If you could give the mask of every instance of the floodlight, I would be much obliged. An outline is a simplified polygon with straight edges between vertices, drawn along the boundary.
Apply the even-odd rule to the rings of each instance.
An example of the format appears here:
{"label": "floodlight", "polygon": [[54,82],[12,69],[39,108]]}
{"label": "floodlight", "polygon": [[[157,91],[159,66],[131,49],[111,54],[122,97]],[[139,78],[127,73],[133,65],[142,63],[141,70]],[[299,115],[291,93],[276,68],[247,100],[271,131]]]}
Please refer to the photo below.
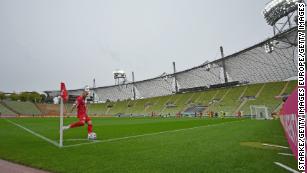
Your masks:
{"label": "floodlight", "polygon": [[114,72],[113,70],[114,79],[122,78],[126,78],[126,73],[122,70],[115,70]]}

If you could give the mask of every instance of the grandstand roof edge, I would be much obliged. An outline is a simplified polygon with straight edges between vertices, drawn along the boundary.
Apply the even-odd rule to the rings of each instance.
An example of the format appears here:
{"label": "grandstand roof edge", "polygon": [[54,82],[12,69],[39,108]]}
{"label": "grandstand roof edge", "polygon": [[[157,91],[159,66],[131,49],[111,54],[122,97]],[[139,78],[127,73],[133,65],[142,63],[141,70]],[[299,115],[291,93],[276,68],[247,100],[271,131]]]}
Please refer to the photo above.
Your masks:
{"label": "grandstand roof edge", "polygon": [[[208,64],[212,64],[217,63],[223,60],[228,59],[239,54],[250,50],[261,45],[262,45],[269,40],[280,37],[283,35],[293,31],[293,30],[297,30],[297,26],[296,26],[284,31],[284,32],[274,36],[266,39],[252,46],[251,46],[239,51],[224,57],[224,58],[217,59],[213,61],[203,64],[197,66],[184,70],[171,74],[165,75],[168,76],[173,76],[174,74],[178,74],[190,71],[198,68],[203,67]],[[138,81],[134,82],[134,83],[139,83],[156,79],[163,77],[161,76],[157,76],[159,77],[155,77]],[[94,88],[94,89],[98,89],[107,88],[118,86],[119,85],[106,85],[108,86],[103,86]],[[46,93],[55,92],[59,92],[59,90],[50,90],[48,91],[42,91]],[[84,90],[82,89],[74,89],[70,90],[67,91],[73,91]],[[122,84],[120,85],[128,85],[133,83],[133,82],[129,82],[130,83]]]}

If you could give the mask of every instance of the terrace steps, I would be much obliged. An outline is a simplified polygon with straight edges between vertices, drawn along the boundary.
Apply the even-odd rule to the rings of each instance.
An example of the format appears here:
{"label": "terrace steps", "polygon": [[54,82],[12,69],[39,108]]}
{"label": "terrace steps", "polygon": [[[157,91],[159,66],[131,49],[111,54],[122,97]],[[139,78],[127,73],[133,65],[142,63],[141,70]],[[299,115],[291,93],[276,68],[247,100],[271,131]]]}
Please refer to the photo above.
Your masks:
{"label": "terrace steps", "polygon": [[[245,107],[245,104],[250,100],[244,100],[238,107],[235,111],[235,112],[239,112],[242,108],[244,105]],[[265,84],[263,84],[255,96],[255,98],[258,98],[261,93],[263,90],[265,86]],[[244,93],[247,91],[247,86],[246,89]]]}
{"label": "terrace steps", "polygon": [[4,102],[2,101],[0,101],[0,104],[4,106],[4,107],[18,115],[22,114],[20,113],[9,106]]}
{"label": "terrace steps", "polygon": [[278,96],[281,96],[284,92],[285,94],[285,92],[287,89],[290,82],[291,81],[287,81],[284,87],[281,91]]}

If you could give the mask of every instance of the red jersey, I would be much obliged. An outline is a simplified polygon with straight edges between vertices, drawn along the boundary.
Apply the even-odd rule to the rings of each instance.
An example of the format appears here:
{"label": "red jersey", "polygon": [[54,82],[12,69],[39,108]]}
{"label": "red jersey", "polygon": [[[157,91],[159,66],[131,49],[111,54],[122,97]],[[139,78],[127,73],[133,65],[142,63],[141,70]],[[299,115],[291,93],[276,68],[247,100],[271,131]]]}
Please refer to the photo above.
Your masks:
{"label": "red jersey", "polygon": [[85,98],[82,97],[84,96],[78,96],[76,100],[77,106],[77,112],[78,116],[82,116],[86,115],[86,107]]}

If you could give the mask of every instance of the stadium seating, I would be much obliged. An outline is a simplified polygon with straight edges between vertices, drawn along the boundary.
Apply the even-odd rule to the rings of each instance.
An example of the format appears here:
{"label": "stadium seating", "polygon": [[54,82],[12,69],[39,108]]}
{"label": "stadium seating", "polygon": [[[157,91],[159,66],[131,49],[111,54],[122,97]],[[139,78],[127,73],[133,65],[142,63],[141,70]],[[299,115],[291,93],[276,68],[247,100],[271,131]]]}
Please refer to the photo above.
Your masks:
{"label": "stadium seating", "polygon": [[167,102],[171,99],[172,95],[170,96],[162,96],[151,99],[151,103],[152,105],[147,109],[147,113],[151,115],[152,114],[159,115],[164,108]]}
{"label": "stadium seating", "polygon": [[150,100],[148,99],[138,99],[140,100],[136,100],[135,103],[131,109],[131,113],[135,114],[139,114],[143,115],[147,114],[145,113],[146,103]]}
{"label": "stadium seating", "polygon": [[253,105],[264,105],[269,108],[268,109],[269,113],[272,113],[275,109],[277,107],[281,104],[282,101],[275,98],[275,96],[277,96],[281,94],[281,92],[285,86],[286,84],[286,82],[274,82],[270,83],[262,84],[264,85],[263,89],[259,95],[255,100],[248,100],[241,110],[242,110],[244,115],[249,115],[250,113],[250,106]]}
{"label": "stadium seating", "polygon": [[263,85],[264,84],[256,84],[252,85],[248,85],[247,88],[246,92],[243,94],[243,97],[254,96],[256,96],[258,92],[261,88]]}
{"label": "stadium seating", "polygon": [[198,114],[203,112],[206,108],[205,106],[194,106],[190,107],[183,111],[181,114],[185,116],[194,116]]}
{"label": "stadium seating", "polygon": [[209,102],[210,104],[212,99],[213,101],[213,99],[217,94],[220,91],[216,89],[212,89],[214,90],[211,90],[200,93],[198,98],[196,98],[195,103],[207,106],[209,106]]}
{"label": "stadium seating", "polygon": [[[58,104],[37,104],[37,106],[41,111],[43,115],[48,115],[50,116],[59,115],[60,109],[60,105]],[[95,104],[97,103],[93,104],[88,104],[88,114],[91,115],[105,115],[107,108],[106,104],[104,103]],[[74,115],[76,114],[76,110],[75,108],[71,114],[70,111],[71,110],[72,104],[67,103],[65,104],[64,105],[64,113],[66,113],[68,115]]]}
{"label": "stadium seating", "polygon": [[239,106],[241,102],[240,101],[240,97],[243,93],[247,87],[245,86],[238,86],[240,87],[235,87],[230,89],[227,95],[225,95],[224,99],[217,103],[215,107],[213,107],[212,111],[217,112],[218,112],[222,111],[226,113],[226,115],[234,115],[235,109]]}
{"label": "stadium seating", "polygon": [[282,94],[283,95],[290,95],[292,92],[297,86],[297,81],[295,80],[293,81],[289,81],[288,85],[286,89]]}
{"label": "stadium seating", "polygon": [[226,116],[232,116],[236,114],[237,109],[248,115],[250,112],[250,105],[264,105],[268,107],[270,113],[274,111],[281,103],[281,100],[275,99],[275,96],[291,92],[296,85],[296,81],[290,81],[286,86],[287,82],[277,82],[262,84],[245,85],[231,88],[213,89],[201,92],[187,93],[177,94],[173,95],[156,97],[152,98],[133,101],[127,111],[128,114],[143,114],[146,112],[148,116],[153,113],[156,115],[162,114],[167,116],[169,114],[173,116],[179,112],[181,112],[194,105],[198,105],[208,107],[205,111],[206,112],[210,111],[219,112],[221,111],[226,112]]}
{"label": "stadium seating", "polygon": [[[263,105],[268,107],[269,113],[271,113],[281,108],[282,99],[277,99],[274,97],[290,94],[297,85],[297,81],[290,81],[286,82],[277,82],[253,84],[249,85],[234,86],[227,88],[219,88],[209,89],[202,91],[184,93],[133,100],[128,100],[95,104],[88,104],[88,115],[118,115],[127,116],[134,115],[132,116],[157,115],[169,115],[174,116],[179,113],[188,112],[187,114],[192,115],[193,111],[199,112],[199,110],[203,111],[203,115],[207,115],[208,111],[219,112],[225,112],[227,116],[234,116],[238,111],[242,111],[244,115],[250,115],[250,105]],[[35,114],[37,110],[34,104],[26,102],[5,102],[11,107],[18,112]],[[43,104],[37,104],[38,108],[45,114],[58,114],[59,110],[59,105]],[[66,104],[66,107],[71,107],[71,104]]]}
{"label": "stadium seating", "polygon": [[128,103],[131,101],[117,101],[119,102],[114,102],[113,106],[111,107],[109,112],[107,113],[110,114],[117,114],[121,113],[121,114],[125,113],[128,107]]}
{"label": "stadium seating", "polygon": [[188,105],[188,103],[191,99],[193,95],[193,93],[185,93],[183,94],[178,94],[171,98],[169,102],[169,106],[166,105],[166,106],[163,112],[164,114],[168,114],[175,115],[184,110]]}
{"label": "stadium seating", "polygon": [[5,116],[10,115],[17,115],[17,114],[6,107],[0,103],[0,116],[4,116],[5,114]]}
{"label": "stadium seating", "polygon": [[12,101],[3,101],[4,104],[17,112],[19,113],[17,114],[28,115],[38,115],[42,114],[38,108],[37,109],[36,105],[30,102],[26,102]]}
{"label": "stadium seating", "polygon": [[54,115],[58,115],[60,111],[60,105],[56,104],[37,104],[37,106],[42,113],[42,114],[46,115],[50,115],[50,116]]}
{"label": "stadium seating", "polygon": [[105,103],[96,103],[92,104],[88,104],[88,114],[91,115],[105,115],[107,110],[107,104]]}

